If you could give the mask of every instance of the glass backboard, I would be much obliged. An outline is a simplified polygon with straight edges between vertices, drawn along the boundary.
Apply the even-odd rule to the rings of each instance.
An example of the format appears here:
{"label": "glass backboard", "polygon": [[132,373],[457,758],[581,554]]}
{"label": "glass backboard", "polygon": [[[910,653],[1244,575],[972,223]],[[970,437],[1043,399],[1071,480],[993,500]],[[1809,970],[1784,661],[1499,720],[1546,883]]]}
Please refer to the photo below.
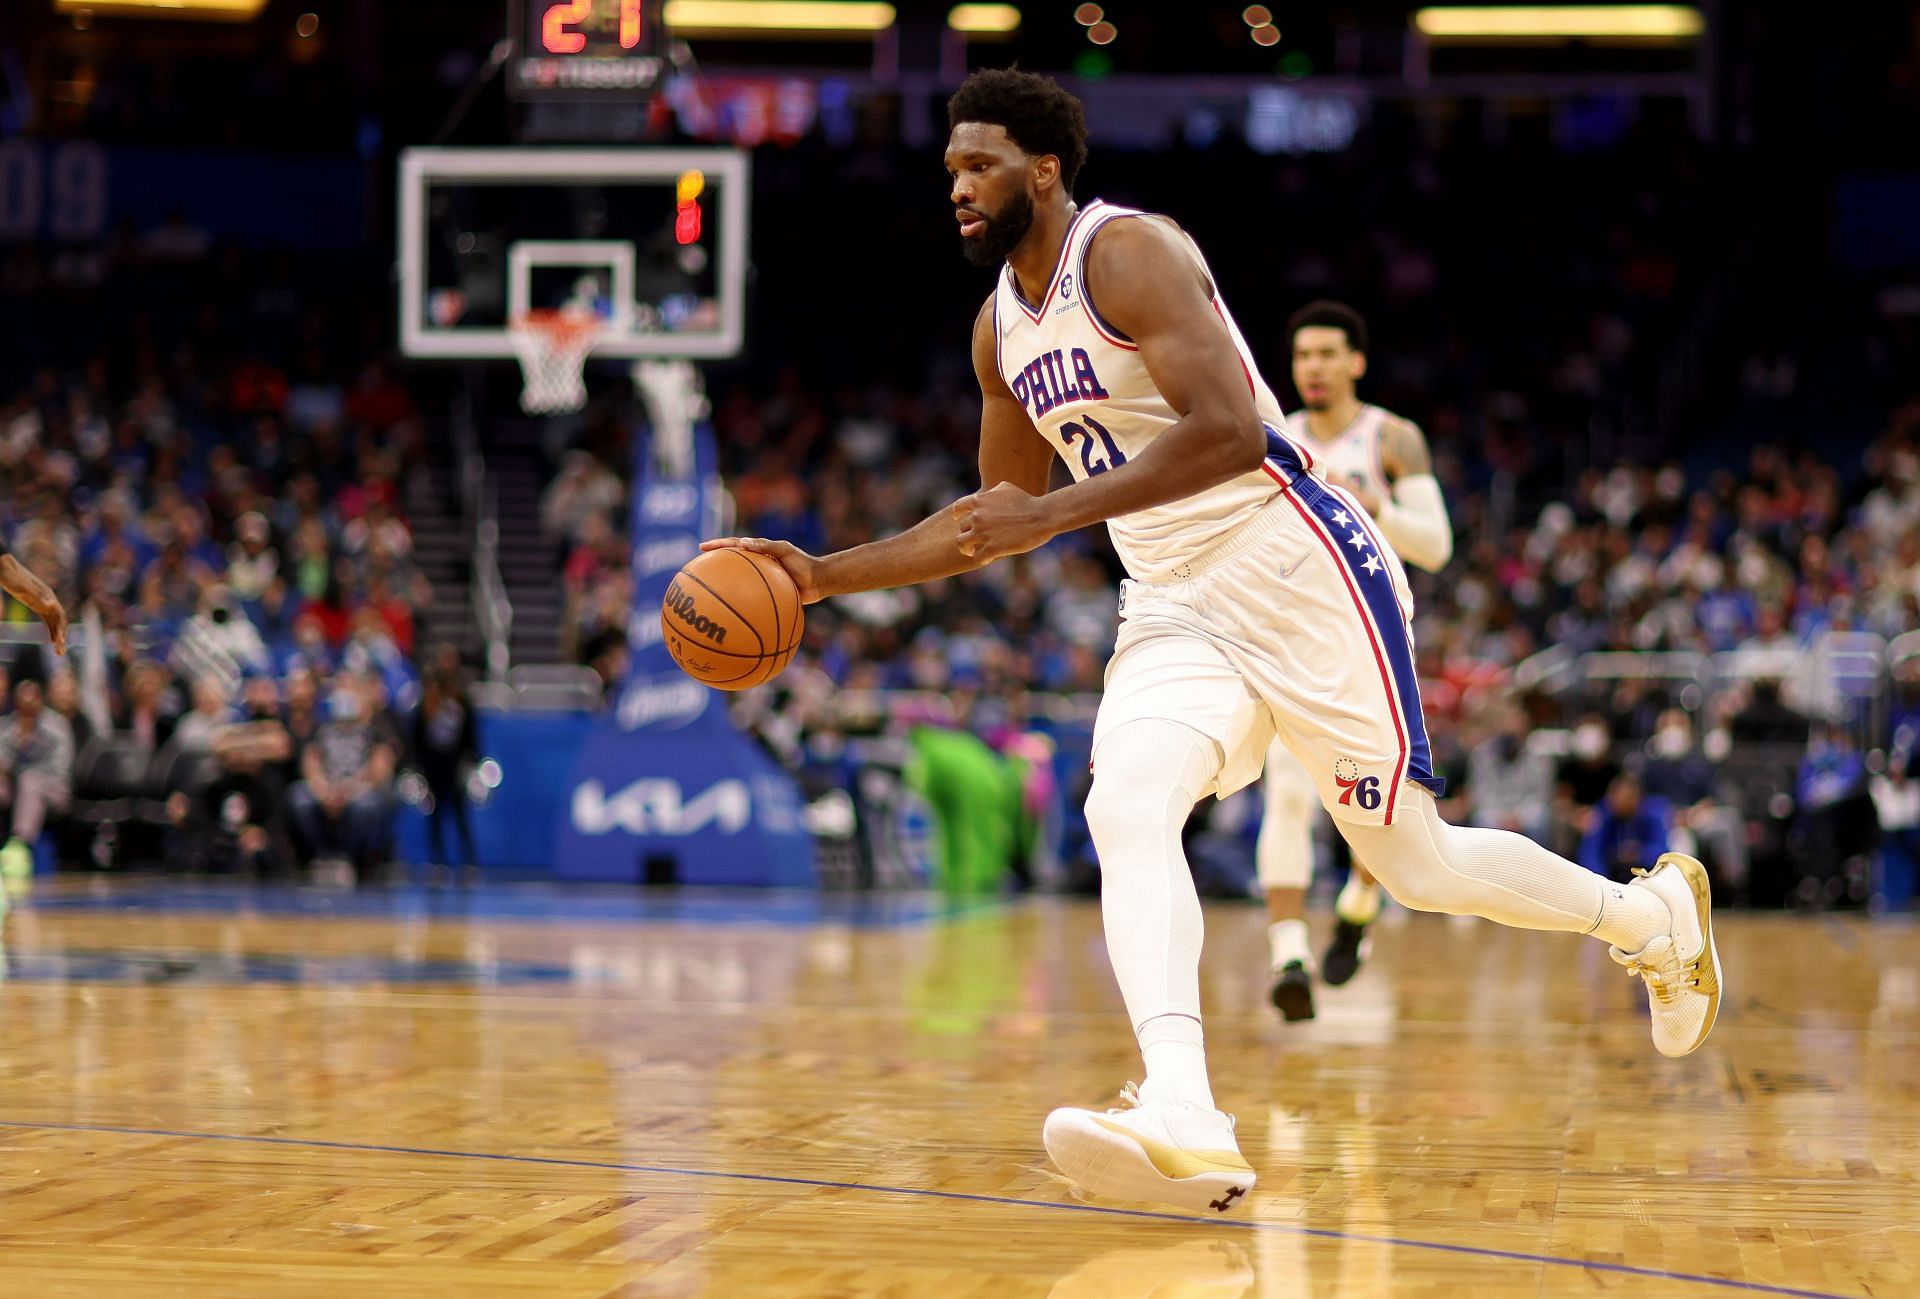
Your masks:
{"label": "glass backboard", "polygon": [[410,149],[400,157],[399,266],[402,349],[411,358],[513,359],[516,354],[508,326],[526,313],[590,307],[608,324],[593,348],[594,356],[716,359],[735,355],[743,344],[748,231],[749,163],[744,153],[721,149],[584,149],[516,147],[487,149]]}

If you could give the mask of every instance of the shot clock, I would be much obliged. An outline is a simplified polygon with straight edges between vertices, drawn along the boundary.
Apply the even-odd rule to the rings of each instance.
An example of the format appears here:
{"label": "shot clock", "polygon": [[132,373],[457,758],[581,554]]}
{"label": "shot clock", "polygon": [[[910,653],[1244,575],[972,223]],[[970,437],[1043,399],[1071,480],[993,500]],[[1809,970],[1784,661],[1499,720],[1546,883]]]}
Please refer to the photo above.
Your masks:
{"label": "shot clock", "polygon": [[508,85],[521,98],[601,98],[625,92],[643,92],[653,89],[661,79],[667,40],[662,14],[666,0],[510,0],[509,29],[514,45]]}

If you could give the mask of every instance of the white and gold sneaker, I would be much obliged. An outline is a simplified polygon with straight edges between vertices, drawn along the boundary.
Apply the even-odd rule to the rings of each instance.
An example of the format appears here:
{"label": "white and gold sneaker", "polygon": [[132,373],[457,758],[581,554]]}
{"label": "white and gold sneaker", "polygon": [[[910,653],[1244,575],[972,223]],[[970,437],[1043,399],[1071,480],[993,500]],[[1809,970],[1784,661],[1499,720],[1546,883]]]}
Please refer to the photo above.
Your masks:
{"label": "white and gold sneaker", "polygon": [[1103,1112],[1077,1108],[1058,1108],[1046,1118],[1042,1140],[1058,1169],[1084,1191],[1107,1198],[1162,1203],[1191,1212],[1225,1213],[1242,1202],[1255,1185],[1256,1176],[1237,1148],[1233,1116],[1185,1102],[1161,1101],[1142,1096],[1131,1082],[1122,1091],[1123,1106]]}
{"label": "white and gold sneaker", "polygon": [[1636,870],[1632,886],[1650,889],[1668,905],[1674,919],[1670,933],[1651,939],[1640,952],[1629,954],[1611,946],[1609,955],[1648,985],[1654,1045],[1664,1055],[1681,1058],[1699,1048],[1713,1028],[1721,999],[1721,967],[1712,936],[1710,885],[1704,866],[1692,856],[1671,852],[1660,857],[1651,871]]}

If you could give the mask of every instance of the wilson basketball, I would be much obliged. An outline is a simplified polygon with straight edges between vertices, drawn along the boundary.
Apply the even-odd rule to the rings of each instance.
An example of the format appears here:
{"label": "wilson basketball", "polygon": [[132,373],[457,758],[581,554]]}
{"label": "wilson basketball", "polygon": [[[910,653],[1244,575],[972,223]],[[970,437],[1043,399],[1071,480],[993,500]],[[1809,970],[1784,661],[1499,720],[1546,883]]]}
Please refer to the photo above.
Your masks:
{"label": "wilson basketball", "polygon": [[770,681],[788,665],[799,645],[804,624],[803,608],[795,582],[775,559],[747,550],[733,547],[700,553],[677,573],[663,598],[662,625],[666,645],[675,662],[694,679],[723,690],[744,690]]}

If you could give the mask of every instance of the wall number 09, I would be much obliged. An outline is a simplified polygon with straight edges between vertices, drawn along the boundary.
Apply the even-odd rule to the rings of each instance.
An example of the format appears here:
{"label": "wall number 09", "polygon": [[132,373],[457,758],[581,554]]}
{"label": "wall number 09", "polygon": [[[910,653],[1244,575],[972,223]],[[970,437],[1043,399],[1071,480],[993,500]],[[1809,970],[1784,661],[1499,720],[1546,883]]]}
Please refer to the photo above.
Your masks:
{"label": "wall number 09", "polygon": [[17,138],[0,142],[0,241],[32,240],[44,233],[57,241],[77,241],[98,237],[107,223],[109,158],[101,146],[88,142],[67,142],[44,148],[36,142]]}
{"label": "wall number 09", "polygon": [[[546,9],[541,20],[542,43],[549,53],[560,54],[578,53],[586,47],[587,39],[584,34],[568,28],[587,22],[592,16],[595,0],[561,0]],[[641,42],[643,0],[617,0],[619,13],[618,39],[621,49],[633,49]]]}

